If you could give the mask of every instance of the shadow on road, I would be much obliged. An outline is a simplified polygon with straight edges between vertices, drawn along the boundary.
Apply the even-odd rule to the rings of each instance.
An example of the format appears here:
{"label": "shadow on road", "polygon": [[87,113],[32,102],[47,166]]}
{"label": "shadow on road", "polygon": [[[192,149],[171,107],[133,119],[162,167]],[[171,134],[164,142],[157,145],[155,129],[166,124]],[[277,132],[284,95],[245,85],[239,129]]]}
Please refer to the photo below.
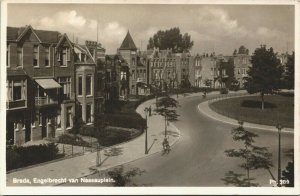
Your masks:
{"label": "shadow on road", "polygon": [[257,187],[259,184],[251,182],[252,181],[256,179],[254,178],[250,178],[248,182],[248,179],[244,177],[246,176],[243,174],[239,174],[232,171],[229,171],[225,173],[225,178],[220,179],[225,182],[223,183],[226,185],[232,185],[238,187],[248,187],[252,186],[253,187]]}
{"label": "shadow on road", "polygon": [[123,147],[114,147],[104,150],[104,155],[106,156],[105,159],[99,164],[101,165],[106,161],[107,161],[109,157],[122,155],[123,153]]}
{"label": "shadow on road", "polygon": [[174,131],[167,130],[167,134],[168,136],[179,137],[180,135],[178,132]]}
{"label": "shadow on road", "polygon": [[149,146],[149,150],[148,148],[147,151],[148,153],[152,147],[157,140],[158,139],[154,139],[150,147]]}

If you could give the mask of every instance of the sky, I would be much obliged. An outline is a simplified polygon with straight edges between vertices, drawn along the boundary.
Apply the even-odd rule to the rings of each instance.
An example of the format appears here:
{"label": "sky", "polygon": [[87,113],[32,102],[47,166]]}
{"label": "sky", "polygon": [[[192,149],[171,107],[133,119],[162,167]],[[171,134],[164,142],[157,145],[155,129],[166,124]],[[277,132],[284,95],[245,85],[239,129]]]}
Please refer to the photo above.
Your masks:
{"label": "sky", "polygon": [[251,53],[262,44],[273,47],[275,51],[280,53],[294,50],[294,6],[288,5],[173,5],[137,4],[133,5],[117,4],[112,5],[108,4],[22,4],[8,4],[7,11],[8,15],[7,20],[7,25],[15,27],[25,26],[30,24],[35,29],[60,31],[62,33],[67,33],[70,39],[82,43],[86,40],[97,41],[97,27],[98,29],[98,41],[106,48],[107,54],[114,54],[120,46],[128,30],[132,36],[135,43],[138,48],[145,50],[149,39],[152,36],[159,30],[165,30],[174,27],[179,27],[182,34],[188,33],[194,42],[191,52],[193,54],[212,53],[230,55],[236,49],[243,45],[250,50]]}

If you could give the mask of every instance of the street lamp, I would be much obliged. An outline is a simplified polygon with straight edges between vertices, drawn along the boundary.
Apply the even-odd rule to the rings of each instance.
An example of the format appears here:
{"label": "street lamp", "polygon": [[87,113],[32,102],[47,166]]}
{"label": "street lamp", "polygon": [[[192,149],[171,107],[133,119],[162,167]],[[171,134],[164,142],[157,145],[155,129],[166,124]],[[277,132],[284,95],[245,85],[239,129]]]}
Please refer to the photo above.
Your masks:
{"label": "street lamp", "polygon": [[145,137],[145,154],[148,154],[148,148],[147,133],[147,127],[148,129],[147,120],[147,113],[149,112],[149,108],[145,107],[144,111],[145,113],[146,122]]}
{"label": "street lamp", "polygon": [[239,120],[238,123],[240,126],[241,128],[243,126],[244,122],[241,120]]}
{"label": "street lamp", "polygon": [[99,143],[97,143],[97,147],[96,160],[96,167],[101,165],[101,145],[100,147]]}
{"label": "street lamp", "polygon": [[278,187],[281,187],[280,181],[281,177],[281,131],[283,128],[283,127],[280,123],[276,125],[276,127],[278,130],[278,180],[277,184],[278,182]]}

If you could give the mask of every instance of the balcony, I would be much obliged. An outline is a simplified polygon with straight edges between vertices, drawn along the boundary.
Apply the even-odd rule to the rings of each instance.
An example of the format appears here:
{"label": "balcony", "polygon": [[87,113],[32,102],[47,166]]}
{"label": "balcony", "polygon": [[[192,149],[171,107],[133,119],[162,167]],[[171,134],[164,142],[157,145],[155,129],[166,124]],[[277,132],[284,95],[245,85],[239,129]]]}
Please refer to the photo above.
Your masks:
{"label": "balcony", "polygon": [[137,78],[136,82],[138,83],[139,82],[145,83],[146,82],[145,78]]}
{"label": "balcony", "polygon": [[6,102],[6,108],[9,109],[13,109],[24,108],[28,105],[26,105],[26,100],[15,100],[17,101],[12,101]]}
{"label": "balcony", "polygon": [[58,101],[53,99],[49,97],[35,97],[35,105],[40,107],[43,106],[55,105],[58,104]]}

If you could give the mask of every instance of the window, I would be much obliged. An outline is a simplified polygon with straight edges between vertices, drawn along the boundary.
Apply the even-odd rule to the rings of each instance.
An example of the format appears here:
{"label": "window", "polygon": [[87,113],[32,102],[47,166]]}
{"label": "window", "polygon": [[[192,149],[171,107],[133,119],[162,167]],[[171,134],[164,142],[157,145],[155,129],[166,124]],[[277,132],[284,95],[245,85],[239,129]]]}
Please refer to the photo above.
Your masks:
{"label": "window", "polygon": [[240,69],[238,67],[238,74],[240,74]]}
{"label": "window", "polygon": [[69,99],[71,96],[71,78],[69,77],[61,77],[59,78],[58,79],[59,83],[62,87],[62,93],[64,97],[65,98]]}
{"label": "window", "polygon": [[86,95],[92,95],[92,76],[91,75],[87,75],[86,78]]}
{"label": "window", "polygon": [[57,116],[56,120],[56,124],[58,129],[61,128],[61,115],[60,112]]}
{"label": "window", "polygon": [[85,62],[86,55],[83,53],[81,55],[81,62]]}
{"label": "window", "polygon": [[66,126],[67,128],[72,127],[72,107],[67,107],[67,111]]}
{"label": "window", "polygon": [[87,123],[91,123],[92,121],[91,116],[92,118],[92,109],[91,104],[87,104],[86,107],[86,121]]}
{"label": "window", "polygon": [[12,101],[25,100],[26,98],[26,80],[21,80],[17,81],[7,81],[7,99],[8,101]]}
{"label": "window", "polygon": [[65,48],[62,49],[59,55],[59,57],[58,61],[60,61],[60,66],[67,66],[67,61],[71,60],[70,59],[70,53],[69,49],[65,47]]}
{"label": "window", "polygon": [[19,46],[17,48],[17,66],[23,66],[23,48]]}
{"label": "window", "polygon": [[82,96],[82,84],[83,86],[82,81],[82,76],[80,76],[82,75],[78,76],[78,95],[81,96]]}
{"label": "window", "polygon": [[6,59],[6,64],[8,68],[10,65],[10,46],[11,45],[7,44],[7,48]]}
{"label": "window", "polygon": [[126,72],[122,71],[121,74],[121,80],[124,80],[122,79],[126,80]]}
{"label": "window", "polygon": [[226,70],[224,69],[221,71],[224,73],[222,73],[224,77],[226,74]]}
{"label": "window", "polygon": [[34,45],[33,48],[33,65],[34,67],[38,67],[39,66],[38,63],[39,52],[38,49],[39,48],[38,45]]}
{"label": "window", "polygon": [[50,49],[49,48],[51,47],[46,47],[45,50],[45,66],[50,66],[50,51],[49,53]]}
{"label": "window", "polygon": [[8,82],[8,90],[7,88],[8,97],[7,97],[9,101],[13,101],[24,100],[26,99],[26,80],[21,80],[17,81],[14,81]]}

